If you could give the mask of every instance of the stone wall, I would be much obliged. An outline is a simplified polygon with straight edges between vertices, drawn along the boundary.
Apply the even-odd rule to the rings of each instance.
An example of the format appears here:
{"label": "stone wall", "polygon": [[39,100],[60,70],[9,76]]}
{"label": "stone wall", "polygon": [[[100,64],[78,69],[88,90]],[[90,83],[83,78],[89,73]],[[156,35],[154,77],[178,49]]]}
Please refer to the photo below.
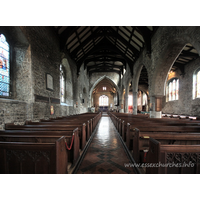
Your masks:
{"label": "stone wall", "polygon": [[[11,80],[12,88],[12,95],[9,101],[0,97],[0,128],[3,128],[5,123],[16,122],[25,122],[25,120],[30,120],[37,121],[41,119],[53,117],[62,116],[87,112],[88,108],[88,96],[89,80],[86,73],[86,70],[81,69],[79,78],[77,75],[77,67],[74,61],[70,59],[67,53],[60,52],[60,46],[58,37],[52,27],[3,27],[5,28],[0,28],[0,30],[7,38],[7,35],[12,49],[12,56],[11,60],[12,74]],[[62,105],[58,103],[52,103],[47,100],[53,98],[59,101],[60,97],[60,64],[66,64],[61,62],[63,58],[67,59],[71,72],[67,73],[66,88],[66,104]],[[53,77],[53,90],[48,90],[46,86],[46,75],[49,74]],[[46,98],[47,102],[35,101],[35,95]],[[54,107],[54,114],[51,115],[50,110],[51,105]],[[74,102],[78,102],[78,107],[74,109]],[[80,98],[80,94],[82,94],[82,98]],[[82,103],[82,99],[84,99],[84,103]]]}
{"label": "stone wall", "polygon": [[19,122],[23,123],[26,119],[27,115],[27,107],[26,109],[27,104],[24,102],[19,101],[15,100],[1,99],[0,102],[0,129],[4,129],[4,125],[5,123],[16,122],[14,123],[18,122],[19,124]]}
{"label": "stone wall", "polygon": [[183,114],[190,115],[199,115],[200,113],[200,100],[199,98],[195,99],[193,99],[193,75],[196,69],[199,68],[200,57],[198,59],[185,66],[185,74],[184,76],[180,76],[180,73],[182,72],[179,71],[171,75],[168,79],[175,77],[179,78],[179,100],[174,101],[170,101],[166,102],[166,98],[163,98],[163,107],[162,111],[165,113]]}
{"label": "stone wall", "polygon": [[[90,101],[91,89],[98,80],[106,75],[116,84],[119,89],[119,105],[121,105],[127,113],[128,103],[129,84],[131,80],[133,84],[133,92],[137,91],[138,87],[138,82],[142,66],[146,67],[148,73],[149,85],[148,91],[149,97],[158,95],[163,96],[163,112],[177,113],[199,115],[200,111],[199,105],[200,99],[192,99],[192,79],[194,71],[199,67],[199,58],[185,67],[185,76],[179,76],[180,82],[180,92],[178,101],[166,102],[165,93],[165,85],[167,74],[176,58],[179,54],[186,43],[191,43],[200,54],[200,27],[159,27],[152,39],[152,50],[151,55],[146,54],[146,48],[140,55],[134,66],[126,66],[126,72],[122,79],[116,73],[94,73],[90,78],[82,65],[78,77],[76,64],[69,56],[66,52],[60,52],[60,46],[58,37],[53,27],[0,27],[0,32],[4,34],[12,48],[12,54],[11,65],[12,69],[11,82],[11,90],[12,92],[10,100],[0,98],[0,126],[3,127],[5,123],[14,122],[22,122],[26,120],[37,120],[44,118],[62,116],[87,112],[90,105]],[[66,87],[66,104],[61,104],[46,102],[35,102],[35,95],[50,98],[60,99],[60,64],[64,64],[63,59],[67,60],[68,64],[67,68],[72,71],[67,74]],[[53,90],[47,90],[46,85],[46,73],[52,74],[53,80]],[[54,114],[50,115],[50,107],[54,105]],[[133,69],[133,76],[132,78],[130,68]],[[125,95],[123,98],[123,89],[125,89]]]}

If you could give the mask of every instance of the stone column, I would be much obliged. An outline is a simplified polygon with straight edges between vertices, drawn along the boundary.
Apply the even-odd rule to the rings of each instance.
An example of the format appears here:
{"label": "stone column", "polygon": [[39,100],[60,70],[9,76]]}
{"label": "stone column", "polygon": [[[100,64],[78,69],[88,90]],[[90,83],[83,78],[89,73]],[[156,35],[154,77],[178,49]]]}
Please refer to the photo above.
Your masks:
{"label": "stone column", "polygon": [[120,113],[124,113],[123,104],[123,100],[121,99],[119,99],[119,111]]}
{"label": "stone column", "polygon": [[137,115],[137,96],[138,92],[133,92],[133,115]]}
{"label": "stone column", "polygon": [[125,111],[123,112],[128,113],[128,95],[126,95],[125,98]]}
{"label": "stone column", "polygon": [[148,97],[147,102],[147,106],[146,111],[149,112],[150,110],[150,99]]}
{"label": "stone column", "polygon": [[162,96],[151,96],[150,99],[150,118],[161,118],[162,116]]}

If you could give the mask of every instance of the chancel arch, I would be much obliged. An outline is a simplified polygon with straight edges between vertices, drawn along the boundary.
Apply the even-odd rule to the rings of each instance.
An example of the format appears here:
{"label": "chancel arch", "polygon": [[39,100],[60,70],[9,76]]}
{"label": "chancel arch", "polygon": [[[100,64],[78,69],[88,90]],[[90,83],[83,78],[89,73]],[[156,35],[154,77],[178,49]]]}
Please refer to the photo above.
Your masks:
{"label": "chancel arch", "polygon": [[109,78],[105,76],[101,78],[100,78],[91,89],[90,92],[92,92],[90,101],[91,103],[91,107],[95,107],[95,109],[96,111],[101,110],[103,109],[101,103],[100,105],[99,98],[103,95],[104,95],[108,97],[108,102],[109,102],[107,106],[105,107],[104,105],[104,110],[117,110],[119,105],[119,90],[117,85]]}

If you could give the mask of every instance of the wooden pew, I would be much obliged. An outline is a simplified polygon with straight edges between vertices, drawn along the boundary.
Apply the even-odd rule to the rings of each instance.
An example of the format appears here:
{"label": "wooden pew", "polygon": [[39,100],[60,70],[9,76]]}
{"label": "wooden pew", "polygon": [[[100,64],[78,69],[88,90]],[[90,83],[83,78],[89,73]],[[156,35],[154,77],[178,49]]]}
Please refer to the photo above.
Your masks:
{"label": "wooden pew", "polygon": [[[0,140],[12,142],[19,142],[22,140],[25,142],[51,142],[60,136],[65,135],[66,141],[68,143],[68,147],[71,144],[72,134],[71,134],[74,129],[77,128],[76,135],[78,135],[74,138],[73,151],[67,151],[69,156],[68,155],[69,161],[75,164],[80,154],[79,151],[79,145],[82,150],[86,144],[86,131],[87,133],[87,140],[89,139],[92,133],[101,117],[102,113],[98,114],[84,114],[73,116],[64,117],[60,117],[55,119],[45,120],[40,120],[40,122],[26,122],[26,125],[16,125],[13,123],[7,124],[5,125],[6,131],[0,131]],[[87,120],[87,132],[86,130],[86,126],[84,122]]]}
{"label": "wooden pew", "polygon": [[[136,128],[134,137],[133,138],[133,145],[132,143],[133,154],[132,154],[135,161],[138,163],[142,162],[141,156],[143,151],[148,152],[149,152],[149,139],[150,137],[155,139],[162,143],[163,144],[175,145],[176,144],[183,144],[187,145],[192,144],[200,144],[200,133],[184,132],[185,133],[169,132],[140,132],[139,129]],[[147,154],[148,156],[148,153],[144,153]]]}
{"label": "wooden pew", "polygon": [[[136,119],[138,120],[126,120],[126,122],[131,124],[132,125],[136,127],[147,126],[145,127],[162,126],[200,126],[200,122],[198,121],[185,121],[169,120],[152,119],[150,119],[144,120],[146,121],[139,119],[141,120]],[[124,122],[123,126],[124,126],[122,130],[123,130],[122,134],[124,138],[124,139],[126,142],[127,127]]]}
{"label": "wooden pew", "polygon": [[154,132],[154,133],[158,132],[160,133],[167,134],[169,132],[177,132],[181,133],[186,132],[186,133],[191,132],[200,132],[200,126],[160,126],[158,125],[142,127],[137,127],[137,129],[136,129],[134,125],[130,125],[128,122],[127,126],[126,141],[127,148],[130,150],[132,149],[133,140],[134,134],[135,136],[135,132],[138,128],[139,130],[139,132],[143,132],[147,134],[150,132]]}
{"label": "wooden pew", "polygon": [[65,136],[65,142],[66,142],[68,146],[70,146],[72,139],[72,138],[74,134],[74,138],[72,148],[70,151],[67,151],[68,155],[68,161],[73,164],[75,164],[78,159],[80,155],[79,150],[80,143],[78,129],[77,127],[76,129],[68,131],[40,131],[34,130],[30,131],[22,130],[8,130],[0,131],[0,141],[11,142],[28,142],[47,143],[51,143],[55,141],[57,139],[63,136]]}
{"label": "wooden pew", "polygon": [[[149,153],[147,159],[147,163],[148,161],[149,165],[147,168],[146,166],[146,173],[151,174],[199,174],[200,172],[200,145],[163,145],[159,142],[156,140],[150,137],[149,142]],[[151,167],[150,168],[150,164],[152,164]],[[159,167],[155,167],[156,165]],[[153,166],[154,163],[154,168]]]}
{"label": "wooden pew", "polygon": [[0,161],[1,159],[0,172],[2,174],[67,174],[67,155],[65,147],[65,138],[61,137],[53,143],[41,143],[19,142],[4,142],[0,141]]}
{"label": "wooden pew", "polygon": [[[88,141],[90,137],[95,128],[99,121],[102,115],[102,113],[97,114],[85,113],[84,114],[80,114],[75,116],[65,117],[60,117],[48,120],[40,120],[40,122],[38,123],[45,122],[49,122],[64,123],[68,124],[85,123],[86,125],[86,131],[87,139]],[[25,123],[28,124],[35,124],[39,122],[29,122],[29,121]]]}
{"label": "wooden pew", "polygon": [[[140,124],[144,125],[144,122],[146,126],[147,122],[149,124],[156,123],[162,125],[169,125],[173,124],[177,126],[178,125],[190,125],[188,126],[196,125],[200,125],[200,121],[199,120],[195,120],[191,121],[190,119],[179,120],[178,118],[172,119],[171,118],[167,119],[158,119],[143,117],[137,115],[123,114],[116,113],[115,115],[113,113],[111,120],[113,117],[115,121],[114,123],[119,133],[122,137],[125,142],[126,140],[126,132],[127,126],[126,128],[127,123],[133,124],[134,126],[134,123],[136,127]],[[116,117],[116,116],[120,116],[120,118]]]}
{"label": "wooden pew", "polygon": [[39,125],[15,125],[12,123],[10,123],[5,125],[5,130],[25,130],[30,131],[34,130],[39,131],[72,131],[76,128],[80,129],[79,130],[80,147],[80,149],[83,149],[85,147],[86,143],[86,127],[85,123],[81,125],[65,125],[57,124]]}

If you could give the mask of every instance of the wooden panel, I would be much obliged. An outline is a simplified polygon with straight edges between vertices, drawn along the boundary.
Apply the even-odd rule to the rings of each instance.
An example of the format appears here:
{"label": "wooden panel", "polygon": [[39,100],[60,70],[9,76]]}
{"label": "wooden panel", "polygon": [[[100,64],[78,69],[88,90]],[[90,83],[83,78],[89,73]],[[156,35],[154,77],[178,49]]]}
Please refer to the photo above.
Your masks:
{"label": "wooden panel", "polygon": [[50,102],[56,104],[60,104],[60,99],[54,98],[50,98]]}
{"label": "wooden panel", "polygon": [[42,102],[49,103],[49,97],[46,97],[38,95],[35,94],[35,102]]}

